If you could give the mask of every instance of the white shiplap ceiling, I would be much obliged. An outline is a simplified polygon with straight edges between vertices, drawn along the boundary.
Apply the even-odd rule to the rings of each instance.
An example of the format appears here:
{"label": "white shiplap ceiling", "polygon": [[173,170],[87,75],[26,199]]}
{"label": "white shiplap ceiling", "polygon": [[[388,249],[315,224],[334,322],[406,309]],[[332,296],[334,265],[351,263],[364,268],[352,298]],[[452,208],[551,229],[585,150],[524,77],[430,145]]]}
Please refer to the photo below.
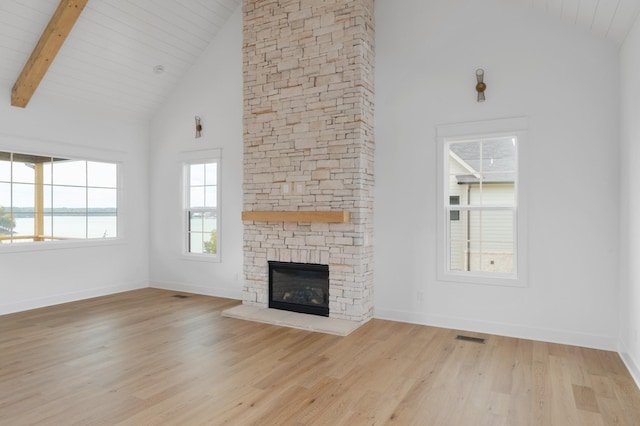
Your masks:
{"label": "white shiplap ceiling", "polygon": [[[43,97],[63,100],[143,119],[150,118],[240,4],[242,0],[90,0],[32,99],[32,103]],[[0,93],[8,93],[16,80],[58,4],[59,0],[0,0]],[[621,44],[640,11],[640,0],[505,0],[522,6],[590,32],[615,44]],[[162,74],[155,74],[152,69],[161,64],[166,71]],[[8,98],[0,101],[10,103]]]}
{"label": "white shiplap ceiling", "polygon": [[516,2],[546,14],[553,18],[589,31],[599,37],[608,39],[619,45],[624,41],[640,10],[640,0],[507,0]]}
{"label": "white shiplap ceiling", "polygon": [[[88,3],[33,97],[31,102],[37,102],[38,97],[56,98],[84,105],[99,106],[101,111],[112,111],[138,118],[147,118],[154,113],[208,45],[238,6],[242,0],[89,0]],[[5,90],[10,90],[55,10],[60,0],[0,0],[0,83]],[[158,65],[164,66],[164,74],[155,74],[153,68]]]}

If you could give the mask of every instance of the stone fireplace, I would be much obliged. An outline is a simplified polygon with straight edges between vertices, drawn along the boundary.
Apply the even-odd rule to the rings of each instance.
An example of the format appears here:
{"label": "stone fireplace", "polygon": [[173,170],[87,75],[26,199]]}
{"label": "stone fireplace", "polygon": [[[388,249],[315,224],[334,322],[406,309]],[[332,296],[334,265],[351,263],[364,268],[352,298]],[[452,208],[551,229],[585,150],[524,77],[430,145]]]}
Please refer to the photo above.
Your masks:
{"label": "stone fireplace", "polygon": [[290,262],[329,265],[329,317],[361,322],[371,318],[373,311],[373,229],[374,151],[373,119],[374,107],[373,75],[374,57],[374,19],[373,0],[243,0],[244,171],[243,179],[244,273],[243,304],[268,307],[268,262]]}

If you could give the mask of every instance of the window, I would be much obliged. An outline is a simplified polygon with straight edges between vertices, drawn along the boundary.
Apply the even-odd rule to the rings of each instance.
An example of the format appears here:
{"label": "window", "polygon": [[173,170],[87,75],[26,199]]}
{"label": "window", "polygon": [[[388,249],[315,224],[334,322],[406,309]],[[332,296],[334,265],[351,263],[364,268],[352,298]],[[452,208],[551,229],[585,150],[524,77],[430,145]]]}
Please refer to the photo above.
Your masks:
{"label": "window", "polygon": [[118,188],[118,168],[116,163],[111,163],[8,152],[0,152],[0,243],[5,244],[67,240],[115,238],[118,234],[117,212]]}
{"label": "window", "polygon": [[[460,218],[460,211],[458,210],[450,210],[450,220],[453,221],[458,221]],[[449,204],[452,205],[459,205],[460,203],[460,196],[455,196],[451,195],[450,197],[449,195]]]}
{"label": "window", "polygon": [[218,211],[219,189],[219,168],[218,160],[205,160],[186,163],[184,167],[185,175],[185,209],[184,214],[186,225],[186,252],[191,255],[196,255],[202,258],[215,259],[219,257],[219,237],[218,233],[219,221]]}
{"label": "window", "polygon": [[[439,246],[439,278],[445,280],[493,284],[522,285],[524,264],[523,234],[518,169],[518,151],[524,134],[522,120],[501,120],[497,122],[476,123],[472,125],[448,126],[438,129],[440,161]],[[490,132],[492,125],[497,125],[502,131]]]}

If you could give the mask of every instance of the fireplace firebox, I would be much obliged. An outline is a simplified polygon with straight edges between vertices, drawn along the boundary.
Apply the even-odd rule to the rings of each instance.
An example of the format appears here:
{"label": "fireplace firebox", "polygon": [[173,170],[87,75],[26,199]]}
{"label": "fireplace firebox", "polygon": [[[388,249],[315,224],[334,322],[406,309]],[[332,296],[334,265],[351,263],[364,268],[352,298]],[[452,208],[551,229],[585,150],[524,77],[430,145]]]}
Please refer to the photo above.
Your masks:
{"label": "fireplace firebox", "polygon": [[269,261],[269,308],[278,309],[324,316],[329,316],[329,265]]}

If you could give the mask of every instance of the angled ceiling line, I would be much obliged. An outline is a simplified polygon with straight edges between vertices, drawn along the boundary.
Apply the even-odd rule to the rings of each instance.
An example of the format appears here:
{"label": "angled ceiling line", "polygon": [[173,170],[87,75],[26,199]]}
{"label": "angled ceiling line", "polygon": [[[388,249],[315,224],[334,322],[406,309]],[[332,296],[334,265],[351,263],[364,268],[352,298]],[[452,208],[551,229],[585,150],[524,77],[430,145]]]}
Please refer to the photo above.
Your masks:
{"label": "angled ceiling line", "polygon": [[618,0],[616,4],[616,6],[612,16],[608,24],[606,34],[605,32],[605,37],[609,36],[609,34],[611,30],[612,25],[617,15],[620,4],[620,0]]}
{"label": "angled ceiling line", "polygon": [[44,31],[21,72],[12,89],[11,98],[11,105],[13,106],[25,108],[42,80],[88,1],[89,0],[61,0],[56,10]]}

